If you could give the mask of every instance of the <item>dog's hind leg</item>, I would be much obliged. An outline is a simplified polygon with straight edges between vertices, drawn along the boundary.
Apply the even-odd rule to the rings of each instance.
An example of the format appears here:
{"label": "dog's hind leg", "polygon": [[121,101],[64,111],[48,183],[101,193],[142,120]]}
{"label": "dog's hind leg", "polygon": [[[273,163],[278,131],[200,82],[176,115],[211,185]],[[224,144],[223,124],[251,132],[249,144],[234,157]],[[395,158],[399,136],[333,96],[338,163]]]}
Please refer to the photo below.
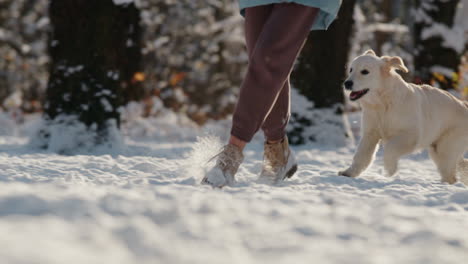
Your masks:
{"label": "dog's hind leg", "polygon": [[410,137],[406,134],[404,134],[393,138],[387,142],[384,146],[384,167],[386,172],[386,176],[393,176],[396,172],[398,168],[398,162],[400,158],[404,155],[409,154],[414,151],[416,145],[412,137]]}
{"label": "dog's hind leg", "polygon": [[461,162],[462,157],[465,151],[465,146],[458,141],[456,137],[451,134],[447,134],[439,140],[429,149],[429,153],[431,157],[437,166],[439,173],[440,173],[442,182],[446,182],[452,184],[456,182],[457,164],[460,168],[460,165],[464,166],[465,162]]}
{"label": "dog's hind leg", "polygon": [[463,158],[458,162],[457,171],[458,172],[460,177],[460,181],[464,183],[466,185],[468,185],[468,159],[465,159]]}

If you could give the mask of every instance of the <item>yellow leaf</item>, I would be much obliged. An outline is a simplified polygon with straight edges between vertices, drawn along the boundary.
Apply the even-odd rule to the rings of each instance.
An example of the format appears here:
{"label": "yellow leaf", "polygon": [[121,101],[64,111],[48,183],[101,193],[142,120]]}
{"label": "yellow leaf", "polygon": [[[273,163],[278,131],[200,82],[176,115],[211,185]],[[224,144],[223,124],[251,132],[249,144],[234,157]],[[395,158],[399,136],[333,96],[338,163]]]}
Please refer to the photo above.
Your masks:
{"label": "yellow leaf", "polygon": [[185,78],[186,74],[185,72],[182,72],[173,74],[172,75],[170,79],[170,84],[171,86],[175,86]]}
{"label": "yellow leaf", "polygon": [[454,82],[458,82],[459,78],[459,77],[458,73],[454,72],[452,75],[452,79]]}
{"label": "yellow leaf", "polygon": [[140,72],[135,72],[132,79],[132,82],[142,82],[144,81],[146,76],[145,75],[144,73]]}
{"label": "yellow leaf", "polygon": [[433,72],[433,75],[436,79],[437,80],[441,82],[445,81],[445,76],[439,73],[435,72],[434,74]]}

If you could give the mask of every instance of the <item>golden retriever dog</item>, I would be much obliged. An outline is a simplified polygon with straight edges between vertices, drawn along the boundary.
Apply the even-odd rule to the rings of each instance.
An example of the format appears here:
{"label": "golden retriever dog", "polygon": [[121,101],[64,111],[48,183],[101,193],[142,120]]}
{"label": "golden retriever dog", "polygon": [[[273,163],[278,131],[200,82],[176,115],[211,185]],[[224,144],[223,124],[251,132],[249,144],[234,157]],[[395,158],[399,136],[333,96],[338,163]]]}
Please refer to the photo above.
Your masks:
{"label": "golden retriever dog", "polygon": [[435,163],[441,176],[442,181],[452,184],[456,182],[457,171],[466,173],[468,166],[468,159],[464,159],[464,154],[468,149],[468,102],[459,99],[447,92],[427,85],[418,85],[406,82],[395,70],[408,71],[400,57],[377,56],[371,49],[355,59],[351,64],[348,77],[344,84],[345,89],[350,91],[350,100],[359,102],[362,108],[362,136],[351,166],[346,170],[339,172],[340,176],[357,177],[370,165],[375,155],[377,145],[381,142],[384,148],[383,161],[387,176],[392,176],[397,172],[398,162],[402,156],[423,149],[428,149],[431,158]]}

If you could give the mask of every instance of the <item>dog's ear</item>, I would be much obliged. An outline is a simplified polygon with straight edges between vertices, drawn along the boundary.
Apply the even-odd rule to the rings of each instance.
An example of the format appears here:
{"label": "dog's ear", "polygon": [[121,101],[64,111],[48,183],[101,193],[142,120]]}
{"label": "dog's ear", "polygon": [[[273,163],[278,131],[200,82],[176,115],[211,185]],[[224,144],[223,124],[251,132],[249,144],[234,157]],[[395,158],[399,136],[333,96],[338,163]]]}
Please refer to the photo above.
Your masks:
{"label": "dog's ear", "polygon": [[364,55],[369,55],[376,56],[376,53],[371,49],[367,50],[367,51],[362,54]]}
{"label": "dog's ear", "polygon": [[397,56],[393,57],[387,56],[383,56],[382,59],[384,61],[386,68],[387,66],[389,70],[392,68],[403,71],[403,72],[408,73],[409,71],[405,65],[404,64],[403,60],[399,57]]}

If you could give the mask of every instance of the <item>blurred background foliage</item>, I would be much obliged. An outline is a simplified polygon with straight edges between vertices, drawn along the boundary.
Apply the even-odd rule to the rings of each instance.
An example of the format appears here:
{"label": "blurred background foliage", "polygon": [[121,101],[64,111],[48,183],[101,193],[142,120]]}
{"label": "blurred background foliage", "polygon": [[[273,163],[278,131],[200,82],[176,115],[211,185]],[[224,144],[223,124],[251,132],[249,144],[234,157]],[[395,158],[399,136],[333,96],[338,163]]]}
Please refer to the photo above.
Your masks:
{"label": "blurred background foliage", "polygon": [[[187,116],[199,124],[228,117],[235,107],[237,93],[243,77],[247,63],[243,34],[243,19],[238,13],[237,1],[215,0],[137,0],[129,5],[136,5],[140,13],[141,41],[141,67],[119,83],[123,90],[131,83],[138,83],[142,91],[123,93],[123,102],[138,101],[148,106],[142,115],[150,115],[155,96],[167,107]],[[402,56],[411,71],[405,78],[411,81],[428,83],[449,90],[464,98],[468,97],[467,34],[467,0],[357,0],[352,2],[352,27],[349,37],[350,45],[342,45],[348,60],[371,47],[379,54]],[[49,0],[0,0],[0,99],[2,109],[19,108],[23,113],[43,111],[50,68],[50,58],[48,54],[48,38],[52,27],[49,16]],[[299,82],[308,77],[306,73],[294,75]],[[346,104],[345,110],[355,110],[356,106]],[[343,72],[346,66],[342,65]]]}

